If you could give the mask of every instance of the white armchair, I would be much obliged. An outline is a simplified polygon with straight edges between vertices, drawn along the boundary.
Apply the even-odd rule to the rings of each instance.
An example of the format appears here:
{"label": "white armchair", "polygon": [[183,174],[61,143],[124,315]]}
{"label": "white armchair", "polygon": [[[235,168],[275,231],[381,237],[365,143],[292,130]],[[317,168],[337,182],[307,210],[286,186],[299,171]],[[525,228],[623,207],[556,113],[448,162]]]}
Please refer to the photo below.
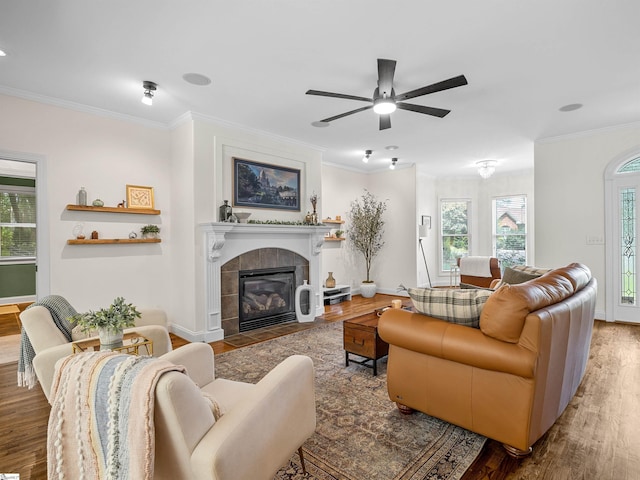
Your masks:
{"label": "white armchair", "polygon": [[[285,359],[256,384],[251,384],[214,378],[214,351],[208,344],[191,343],[164,355],[163,359],[186,367],[188,376],[177,372],[166,372],[158,381],[155,394],[155,480],[196,478],[200,480],[270,480],[298,449],[304,469],[301,445],[315,431],[316,419],[313,363],[309,357],[297,355]],[[211,397],[218,403],[222,415],[218,420],[214,419],[210,402],[206,397]]]}
{"label": "white armchair", "polygon": [[[42,306],[33,306],[20,313],[21,321],[36,354],[33,360],[33,367],[39,382],[48,401],[53,378],[55,365],[58,360],[72,353],[72,345],[56,325],[48,309]],[[153,356],[158,357],[172,350],[171,341],[166,327],[167,321],[165,312],[158,309],[139,309],[141,316],[136,323],[135,327],[125,329],[125,333],[129,331],[135,331],[145,336],[153,341]]]}

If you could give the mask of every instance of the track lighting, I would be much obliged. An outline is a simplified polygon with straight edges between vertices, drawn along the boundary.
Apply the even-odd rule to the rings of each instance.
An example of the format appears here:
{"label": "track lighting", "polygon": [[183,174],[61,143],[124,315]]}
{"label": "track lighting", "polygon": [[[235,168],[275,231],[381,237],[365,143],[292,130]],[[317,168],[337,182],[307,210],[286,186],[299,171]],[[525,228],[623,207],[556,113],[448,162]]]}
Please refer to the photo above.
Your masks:
{"label": "track lighting", "polygon": [[478,170],[479,175],[484,179],[488,179],[495,171],[495,168],[497,163],[495,160],[486,160],[477,162],[476,163]]}
{"label": "track lighting", "polygon": [[391,165],[388,167],[392,170],[394,170],[396,168],[396,164],[398,160],[398,158],[392,158],[391,161]]}
{"label": "track lighting", "polygon": [[151,106],[153,102],[153,98],[156,90],[157,90],[157,84],[153,82],[149,81],[143,81],[143,87],[144,91],[143,96],[141,100],[145,105]]}
{"label": "track lighting", "polygon": [[368,163],[370,157],[372,153],[372,150],[365,150],[365,154],[362,159],[362,160],[364,163]]}

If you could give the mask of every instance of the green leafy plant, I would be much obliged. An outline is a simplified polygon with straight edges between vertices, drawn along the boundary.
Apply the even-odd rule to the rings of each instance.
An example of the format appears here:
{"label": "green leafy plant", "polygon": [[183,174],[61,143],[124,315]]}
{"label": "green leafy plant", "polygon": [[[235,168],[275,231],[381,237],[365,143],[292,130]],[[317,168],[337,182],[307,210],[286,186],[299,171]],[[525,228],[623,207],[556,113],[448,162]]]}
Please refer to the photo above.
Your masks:
{"label": "green leafy plant", "polygon": [[100,309],[100,310],[77,314],[70,318],[71,322],[75,321],[80,327],[84,333],[101,328],[105,328],[111,331],[119,331],[129,327],[134,327],[136,319],[141,317],[140,312],[131,304],[125,303],[124,297],[117,297],[109,307]]}
{"label": "green leafy plant", "polygon": [[335,235],[337,238],[341,238],[344,232],[341,230],[336,230]]}
{"label": "green leafy plant", "polygon": [[141,228],[142,235],[143,234],[147,234],[152,233],[157,234],[160,232],[160,228],[156,225],[146,225]]}
{"label": "green leafy plant", "polygon": [[383,214],[387,207],[387,201],[378,201],[376,197],[368,191],[366,189],[361,198],[352,202],[350,210],[348,214],[350,227],[348,231],[348,239],[353,248],[362,254],[365,260],[366,274],[366,279],[363,283],[373,283],[370,279],[370,271],[373,259],[384,245],[384,241],[382,239],[384,231],[384,225]]}

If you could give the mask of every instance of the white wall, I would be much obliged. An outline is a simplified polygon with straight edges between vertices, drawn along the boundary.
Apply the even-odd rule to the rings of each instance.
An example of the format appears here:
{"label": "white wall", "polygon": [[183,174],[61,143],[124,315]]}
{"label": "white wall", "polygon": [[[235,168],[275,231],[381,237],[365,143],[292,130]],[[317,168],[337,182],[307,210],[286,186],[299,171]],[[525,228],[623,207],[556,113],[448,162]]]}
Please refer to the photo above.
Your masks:
{"label": "white wall", "polygon": [[[50,292],[64,296],[80,311],[106,306],[118,295],[139,306],[165,306],[170,296],[170,281],[167,277],[171,247],[171,199],[169,169],[170,157],[169,138],[165,130],[105,116],[94,115],[8,96],[0,95],[0,149],[39,155],[45,158],[47,173],[47,211],[49,226]],[[90,201],[99,196],[107,206],[115,206],[125,198],[127,184],[154,186],[156,208],[163,211],[159,217],[125,214],[102,214],[66,211],[65,205],[76,203],[76,193],[82,185],[86,187]],[[102,238],[127,238],[129,232],[149,223],[159,223],[163,242],[159,244],[80,246],[66,245],[75,225],[84,221],[86,234],[96,229]]]}
{"label": "white wall", "polygon": [[348,213],[352,202],[361,197],[366,189],[381,201],[388,200],[387,210],[384,215],[385,224],[384,245],[382,249],[372,262],[371,277],[375,282],[379,293],[396,294],[398,285],[415,286],[417,281],[416,258],[417,228],[415,198],[416,190],[415,167],[404,168],[369,174],[362,173],[326,164],[322,168],[323,189],[322,193],[324,217],[335,218],[337,214],[347,221],[344,226],[346,239],[344,242],[327,242],[323,247],[322,270],[327,275],[331,270],[338,284],[346,284],[351,286],[354,292],[358,291],[361,281],[367,277],[362,254],[353,250],[349,241]]}
{"label": "white wall", "polygon": [[586,236],[605,236],[605,215],[604,172],[608,164],[625,152],[640,147],[640,125],[636,124],[618,128],[591,132],[540,142],[535,145],[535,191],[536,201],[535,224],[536,261],[541,265],[562,266],[572,262],[582,262],[590,268],[598,283],[597,318],[605,319],[605,294],[606,290],[605,245],[587,245]]}

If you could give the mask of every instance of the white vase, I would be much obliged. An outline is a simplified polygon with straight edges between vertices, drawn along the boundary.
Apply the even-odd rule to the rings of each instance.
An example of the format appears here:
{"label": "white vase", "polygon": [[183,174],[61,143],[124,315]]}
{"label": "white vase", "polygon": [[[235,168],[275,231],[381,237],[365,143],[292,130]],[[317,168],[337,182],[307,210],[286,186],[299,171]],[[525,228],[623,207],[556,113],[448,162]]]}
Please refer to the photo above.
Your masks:
{"label": "white vase", "polygon": [[[303,323],[313,322],[315,318],[314,291],[313,287],[308,284],[307,280],[303,280],[303,285],[297,286],[295,293],[295,310],[297,321]],[[308,310],[305,314],[302,310],[301,299],[303,291],[308,291]]]}
{"label": "white vase", "polygon": [[366,283],[364,282],[360,284],[360,293],[362,297],[366,298],[370,298],[374,297],[376,293],[377,287],[375,283]]}
{"label": "white vase", "polygon": [[110,328],[104,327],[100,327],[98,331],[101,346],[109,347],[122,345],[123,337],[123,329],[115,330]]}

